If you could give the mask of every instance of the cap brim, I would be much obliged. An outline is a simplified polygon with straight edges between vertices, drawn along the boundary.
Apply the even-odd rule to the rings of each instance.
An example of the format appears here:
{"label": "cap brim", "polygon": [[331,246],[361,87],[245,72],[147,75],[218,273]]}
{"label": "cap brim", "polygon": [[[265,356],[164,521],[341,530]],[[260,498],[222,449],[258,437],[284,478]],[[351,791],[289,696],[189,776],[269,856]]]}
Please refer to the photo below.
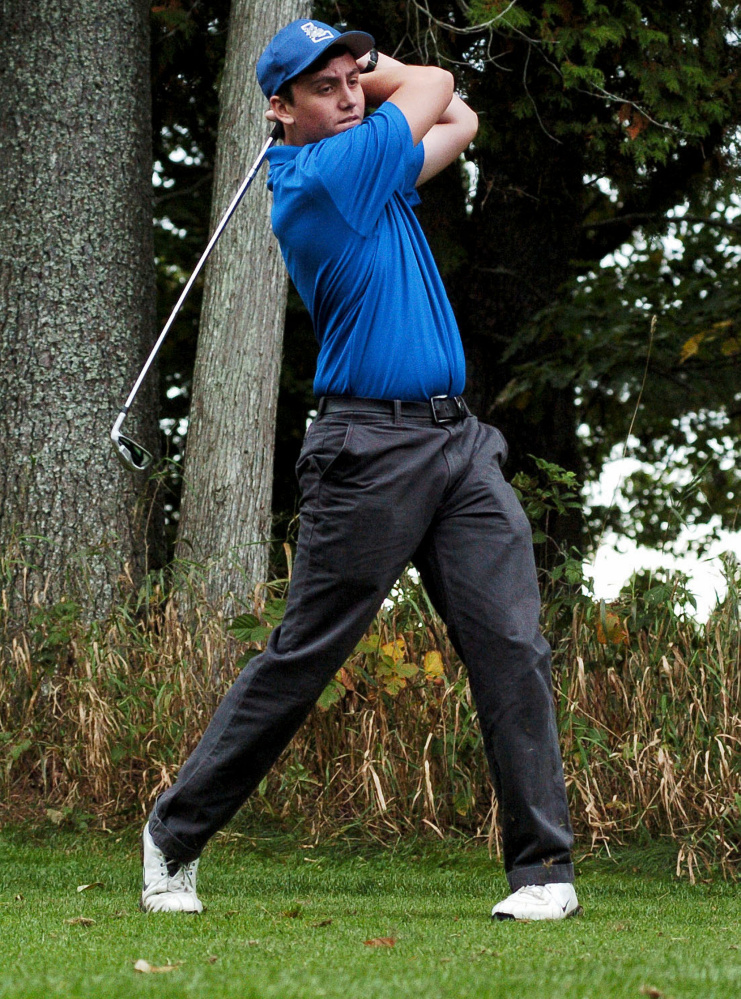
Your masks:
{"label": "cap brim", "polygon": [[350,51],[353,56],[357,59],[368,53],[375,46],[375,39],[370,34],[360,31],[350,31],[342,34],[333,40],[329,48],[333,46],[342,45],[346,46]]}

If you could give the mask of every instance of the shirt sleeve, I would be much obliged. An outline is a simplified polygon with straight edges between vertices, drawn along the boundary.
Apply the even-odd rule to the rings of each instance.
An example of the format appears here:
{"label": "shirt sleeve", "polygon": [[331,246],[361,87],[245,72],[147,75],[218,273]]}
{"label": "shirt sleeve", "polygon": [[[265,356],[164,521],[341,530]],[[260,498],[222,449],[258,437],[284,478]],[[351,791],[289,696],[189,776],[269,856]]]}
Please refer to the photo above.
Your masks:
{"label": "shirt sleeve", "polygon": [[402,112],[393,104],[387,102],[355,128],[317,144],[313,155],[315,175],[349,226],[363,236],[370,235],[390,198],[397,192],[413,206],[420,201],[414,186],[424,163],[424,148],[421,142],[415,147],[409,126]]}

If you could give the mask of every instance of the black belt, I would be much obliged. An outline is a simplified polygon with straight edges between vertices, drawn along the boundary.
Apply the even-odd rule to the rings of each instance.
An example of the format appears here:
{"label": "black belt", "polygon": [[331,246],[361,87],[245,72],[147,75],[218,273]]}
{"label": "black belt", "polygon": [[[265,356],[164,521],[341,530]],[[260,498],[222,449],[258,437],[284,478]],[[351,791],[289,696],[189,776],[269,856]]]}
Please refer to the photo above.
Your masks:
{"label": "black belt", "polygon": [[437,424],[441,424],[458,421],[471,415],[463,397],[436,396],[424,402],[377,399],[344,396],[328,397],[320,398],[316,418],[332,413],[374,413],[391,416],[396,419],[407,417],[428,419]]}

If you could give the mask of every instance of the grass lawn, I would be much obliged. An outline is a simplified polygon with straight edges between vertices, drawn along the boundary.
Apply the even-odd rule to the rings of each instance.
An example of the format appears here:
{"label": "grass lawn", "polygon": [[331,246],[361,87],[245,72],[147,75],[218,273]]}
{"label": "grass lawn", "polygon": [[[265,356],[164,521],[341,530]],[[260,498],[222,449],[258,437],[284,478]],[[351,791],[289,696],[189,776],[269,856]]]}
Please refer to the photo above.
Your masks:
{"label": "grass lawn", "polygon": [[[223,836],[208,847],[199,872],[199,891],[208,911],[203,916],[143,915],[137,909],[140,872],[135,835],[7,830],[0,833],[0,997],[192,997],[386,999],[457,997],[605,999],[650,996],[672,999],[741,998],[741,896],[737,886],[718,879],[692,887],[673,878],[673,852],[658,848],[626,851],[614,857],[581,861],[577,889],[585,916],[556,924],[493,923],[488,916],[493,903],[506,893],[502,871],[481,849],[414,842],[399,848],[315,846],[291,837]],[[137,973],[136,960],[176,969],[160,973]],[[368,946],[365,940],[392,939],[393,945]],[[102,882],[79,893],[77,886]]]}

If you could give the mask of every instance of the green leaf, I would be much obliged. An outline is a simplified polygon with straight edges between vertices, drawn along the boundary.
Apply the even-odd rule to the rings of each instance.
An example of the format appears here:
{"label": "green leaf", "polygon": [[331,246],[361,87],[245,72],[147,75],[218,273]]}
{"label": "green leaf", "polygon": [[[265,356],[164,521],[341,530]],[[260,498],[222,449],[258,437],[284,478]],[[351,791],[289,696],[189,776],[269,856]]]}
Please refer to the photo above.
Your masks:
{"label": "green leaf", "polygon": [[345,689],[342,683],[336,679],[332,679],[328,685],[327,685],[317,701],[317,706],[321,709],[325,711],[332,707],[335,704],[339,702],[345,693]]}

